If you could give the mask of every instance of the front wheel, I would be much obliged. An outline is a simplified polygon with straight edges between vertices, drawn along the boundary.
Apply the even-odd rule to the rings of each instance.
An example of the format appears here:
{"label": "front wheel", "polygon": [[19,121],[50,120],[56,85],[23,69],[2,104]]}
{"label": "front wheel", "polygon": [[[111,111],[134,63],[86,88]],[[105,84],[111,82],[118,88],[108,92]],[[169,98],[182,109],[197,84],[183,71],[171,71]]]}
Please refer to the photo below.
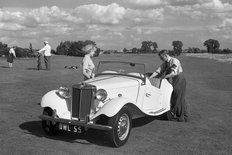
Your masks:
{"label": "front wheel", "polygon": [[112,128],[112,129],[109,133],[110,138],[112,143],[115,147],[119,147],[125,144],[127,141],[129,137],[131,129],[132,124],[132,120],[131,115],[129,111],[126,107],[122,108],[114,117],[110,118],[109,123],[109,124]]}
{"label": "front wheel", "polygon": [[[58,123],[55,123],[51,121],[46,120],[42,120],[42,127],[45,133],[50,136],[56,136],[62,133],[62,131],[58,129]],[[53,111],[51,111],[53,110],[49,108],[45,108],[43,112],[43,115],[52,116]]]}

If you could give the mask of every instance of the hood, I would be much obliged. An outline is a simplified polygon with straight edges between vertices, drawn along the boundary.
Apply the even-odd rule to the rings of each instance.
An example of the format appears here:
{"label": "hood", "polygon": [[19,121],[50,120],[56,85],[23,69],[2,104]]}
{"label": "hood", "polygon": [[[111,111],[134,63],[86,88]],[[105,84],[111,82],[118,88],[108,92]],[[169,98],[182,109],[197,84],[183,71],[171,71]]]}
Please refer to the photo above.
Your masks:
{"label": "hood", "polygon": [[138,79],[131,77],[115,75],[106,75],[108,76],[103,76],[97,77],[93,79],[91,79],[87,81],[86,82],[86,83],[94,85],[98,88],[97,89],[103,88],[104,89],[108,89],[123,88],[127,87],[138,86],[140,82],[139,83],[140,79]]}

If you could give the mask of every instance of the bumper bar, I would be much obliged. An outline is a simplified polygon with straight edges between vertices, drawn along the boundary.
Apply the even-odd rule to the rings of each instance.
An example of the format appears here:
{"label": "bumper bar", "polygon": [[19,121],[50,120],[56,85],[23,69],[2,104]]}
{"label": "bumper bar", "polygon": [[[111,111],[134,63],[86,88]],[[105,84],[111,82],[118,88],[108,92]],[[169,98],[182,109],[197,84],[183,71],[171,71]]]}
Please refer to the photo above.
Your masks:
{"label": "bumper bar", "polygon": [[58,118],[51,117],[46,115],[40,115],[39,118],[43,120],[54,121],[52,122],[61,123],[72,125],[81,126],[85,128],[86,129],[90,128],[102,130],[110,130],[113,128],[110,126],[95,124],[90,122],[86,122],[75,120],[70,120]]}

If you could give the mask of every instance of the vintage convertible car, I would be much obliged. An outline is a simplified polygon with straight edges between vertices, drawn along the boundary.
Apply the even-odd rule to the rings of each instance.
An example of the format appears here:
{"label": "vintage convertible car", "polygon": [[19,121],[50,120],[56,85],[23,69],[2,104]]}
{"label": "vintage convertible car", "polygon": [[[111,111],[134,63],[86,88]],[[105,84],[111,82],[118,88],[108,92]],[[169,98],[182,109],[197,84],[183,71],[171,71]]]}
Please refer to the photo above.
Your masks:
{"label": "vintage convertible car", "polygon": [[145,71],[145,65],[137,63],[112,61],[100,61],[97,69],[95,78],[84,81],[73,85],[72,88],[61,87],[58,89],[50,91],[43,96],[41,102],[41,106],[43,109],[43,114],[38,117],[42,119],[42,127],[46,134],[54,136],[60,134],[62,130],[78,133],[82,133],[90,129],[106,130],[114,147],[119,147],[125,144],[129,137],[132,125],[132,119],[141,115],[140,114],[151,116],[165,115],[170,116],[170,100],[173,87],[166,79],[160,80],[160,83],[156,85],[152,85]]}

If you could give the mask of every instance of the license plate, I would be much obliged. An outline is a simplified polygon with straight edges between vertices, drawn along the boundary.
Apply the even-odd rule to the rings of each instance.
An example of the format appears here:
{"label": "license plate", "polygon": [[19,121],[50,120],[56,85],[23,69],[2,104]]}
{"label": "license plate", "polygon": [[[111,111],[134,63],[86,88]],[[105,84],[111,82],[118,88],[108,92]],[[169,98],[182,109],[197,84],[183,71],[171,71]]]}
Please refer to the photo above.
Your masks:
{"label": "license plate", "polygon": [[79,126],[71,125],[60,123],[59,124],[59,130],[61,130],[77,133],[83,133],[84,131],[83,127]]}

